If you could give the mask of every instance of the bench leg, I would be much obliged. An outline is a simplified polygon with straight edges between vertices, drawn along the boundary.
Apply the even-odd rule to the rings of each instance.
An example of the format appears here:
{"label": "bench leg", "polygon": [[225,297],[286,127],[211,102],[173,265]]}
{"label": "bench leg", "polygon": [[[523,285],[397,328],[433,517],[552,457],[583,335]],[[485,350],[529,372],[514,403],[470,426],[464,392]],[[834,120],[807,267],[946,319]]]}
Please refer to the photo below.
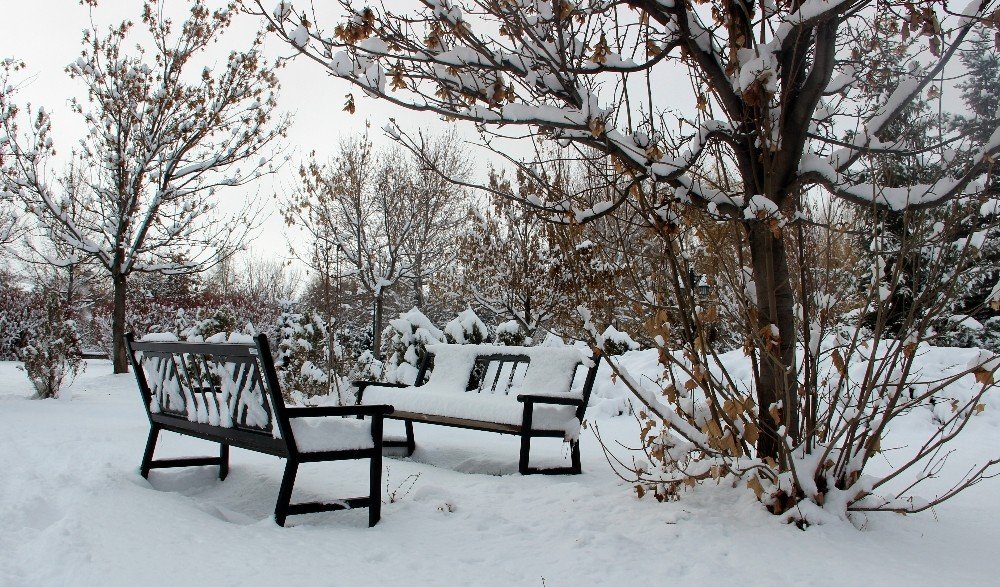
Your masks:
{"label": "bench leg", "polygon": [[275,521],[280,526],[284,526],[288,513],[288,509],[297,472],[298,463],[290,457],[286,462],[285,470],[279,490],[278,496],[275,509]]}
{"label": "bench leg", "polygon": [[531,440],[530,434],[522,433],[521,437],[521,441],[519,465],[519,473],[522,475],[530,474],[529,465],[530,442]]}
{"label": "bench leg", "polygon": [[411,456],[415,450],[415,441],[413,429],[413,425],[412,421],[406,420],[405,424],[407,456]]}
{"label": "bench leg", "polygon": [[383,421],[381,416],[373,417],[372,429],[372,433],[375,444],[370,461],[370,480],[369,503],[369,528],[374,526],[380,521],[381,505],[382,440],[383,436]]}
{"label": "bench leg", "polygon": [[224,481],[227,476],[229,471],[229,445],[224,443],[220,445],[220,461],[219,479]]}
{"label": "bench leg", "polygon": [[531,436],[530,436],[532,428],[534,403],[530,401],[525,401],[523,407],[523,411],[521,433],[521,441],[519,465],[519,473],[522,475],[527,475],[531,473],[529,466],[529,459]]}
{"label": "bench leg", "polygon": [[153,424],[150,429],[145,450],[140,469],[140,473],[144,479],[148,477],[158,436],[160,430],[159,426]]}
{"label": "bench leg", "polygon": [[572,463],[571,470],[571,474],[581,474],[582,472],[580,450],[578,439],[570,441],[571,449],[571,457]]}

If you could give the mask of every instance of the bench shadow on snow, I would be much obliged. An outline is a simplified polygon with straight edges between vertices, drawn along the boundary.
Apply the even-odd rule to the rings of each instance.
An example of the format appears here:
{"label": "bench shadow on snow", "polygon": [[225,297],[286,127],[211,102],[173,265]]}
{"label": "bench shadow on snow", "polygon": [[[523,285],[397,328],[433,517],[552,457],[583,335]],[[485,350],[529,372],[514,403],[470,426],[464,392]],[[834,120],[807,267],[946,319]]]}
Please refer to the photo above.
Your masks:
{"label": "bench shadow on snow", "polygon": [[[218,480],[218,468],[214,466],[154,470],[150,472],[148,483],[152,490],[187,498],[195,508],[223,522],[242,526],[257,525],[269,519],[273,524],[274,509],[281,478],[280,470],[272,471],[258,463],[234,463],[231,459],[229,475],[225,481]],[[336,525],[344,527],[368,528],[367,508],[360,508],[356,511],[325,512],[289,517],[286,526],[318,526]],[[318,501],[329,500],[329,492],[325,497],[321,491],[325,486],[321,479],[308,479],[322,475],[322,471],[311,471],[308,463],[300,469],[300,476],[304,482],[296,486],[292,501]],[[311,464],[319,470],[326,463]]]}
{"label": "bench shadow on snow", "polygon": [[[495,476],[518,476],[519,437],[487,433],[480,431],[415,425],[416,449],[412,456],[406,458],[405,449],[400,447],[388,447],[383,452],[390,464],[394,459],[432,466],[436,469],[448,470],[464,474],[475,474]],[[532,442],[532,466],[549,467],[565,466],[569,464],[569,448],[561,439],[535,438]],[[395,434],[395,430],[389,427],[396,422],[387,422],[386,440],[404,440],[405,436]]]}

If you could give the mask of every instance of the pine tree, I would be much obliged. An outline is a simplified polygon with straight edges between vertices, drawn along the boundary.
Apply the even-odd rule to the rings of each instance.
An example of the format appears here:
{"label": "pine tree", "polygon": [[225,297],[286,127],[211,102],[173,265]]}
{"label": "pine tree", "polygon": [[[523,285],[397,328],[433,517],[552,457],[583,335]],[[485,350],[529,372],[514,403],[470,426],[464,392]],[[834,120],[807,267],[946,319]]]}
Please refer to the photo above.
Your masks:
{"label": "pine tree", "polygon": [[427,317],[416,308],[414,308],[389,322],[382,335],[387,380],[409,384],[413,384],[422,361],[426,355],[426,346],[430,344],[442,343],[446,340],[443,332],[433,325]]}
{"label": "pine tree", "polygon": [[959,116],[955,118],[955,126],[968,133],[974,143],[981,144],[986,142],[997,127],[997,120],[1000,116],[1000,32],[994,32],[981,26],[976,28],[970,48],[961,52],[960,59],[966,70],[966,77],[956,85],[960,90],[965,107],[970,111],[971,116]]}

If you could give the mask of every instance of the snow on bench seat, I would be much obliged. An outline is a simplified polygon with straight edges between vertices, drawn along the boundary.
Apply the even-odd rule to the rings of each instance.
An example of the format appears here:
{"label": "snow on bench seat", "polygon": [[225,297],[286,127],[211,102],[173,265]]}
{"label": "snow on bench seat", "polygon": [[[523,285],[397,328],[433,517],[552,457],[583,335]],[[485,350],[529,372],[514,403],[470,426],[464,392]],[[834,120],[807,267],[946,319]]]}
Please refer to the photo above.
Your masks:
{"label": "snow on bench seat", "polygon": [[363,450],[374,448],[371,421],[342,418],[318,418],[298,418],[290,420],[291,427],[296,447],[300,453],[309,453],[331,451]]}
{"label": "snow on bench seat", "polygon": [[[405,412],[518,426],[522,424],[523,406],[514,396],[428,390],[417,387],[396,388],[372,386],[365,389],[362,405],[391,404],[397,412]],[[561,430],[570,433],[581,425],[575,416],[576,406],[540,406],[535,406],[532,429],[539,430]]]}

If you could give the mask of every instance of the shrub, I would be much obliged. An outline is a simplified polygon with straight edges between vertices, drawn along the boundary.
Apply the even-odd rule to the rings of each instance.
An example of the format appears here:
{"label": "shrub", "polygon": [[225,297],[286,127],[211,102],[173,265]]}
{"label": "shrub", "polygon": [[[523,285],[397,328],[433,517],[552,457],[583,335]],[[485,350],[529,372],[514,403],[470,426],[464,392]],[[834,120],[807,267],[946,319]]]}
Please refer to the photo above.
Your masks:
{"label": "shrub", "polygon": [[629,335],[616,329],[614,326],[609,325],[602,335],[603,344],[602,349],[605,354],[611,356],[621,355],[630,350],[637,350],[640,346]]}
{"label": "shrub", "polygon": [[25,370],[35,389],[37,398],[48,398],[57,397],[64,384],[71,382],[84,367],[81,356],[81,347],[76,322],[67,316],[58,296],[53,293],[45,297],[44,318],[29,335],[27,343],[19,352]]}
{"label": "shrub", "polygon": [[23,289],[16,284],[13,276],[8,273],[0,271],[0,360],[18,360],[18,350],[23,347],[29,337],[29,333],[35,330],[42,321],[42,310],[39,297]]}
{"label": "shrub", "polygon": [[459,313],[457,317],[449,322],[444,329],[444,333],[448,342],[454,344],[484,344],[489,338],[489,328],[480,319],[473,310],[470,308]]}
{"label": "shrub", "polygon": [[328,334],[326,324],[318,313],[312,313],[311,317],[294,311],[294,304],[290,302],[281,302],[282,312],[279,318],[278,329],[278,350],[275,364],[282,392],[286,400],[292,399],[292,394],[296,392],[307,398],[329,393],[329,385],[330,379],[326,369],[328,357]]}
{"label": "shrub", "polygon": [[445,342],[445,335],[431,323],[429,319],[415,307],[408,312],[391,321],[388,327],[383,330],[383,345],[386,371],[385,376],[387,381],[414,384],[420,364],[426,353],[426,345]]}
{"label": "shrub", "polygon": [[529,344],[529,340],[525,333],[521,328],[517,321],[512,320],[500,324],[496,329],[495,343],[499,345],[510,346],[521,346]]}

